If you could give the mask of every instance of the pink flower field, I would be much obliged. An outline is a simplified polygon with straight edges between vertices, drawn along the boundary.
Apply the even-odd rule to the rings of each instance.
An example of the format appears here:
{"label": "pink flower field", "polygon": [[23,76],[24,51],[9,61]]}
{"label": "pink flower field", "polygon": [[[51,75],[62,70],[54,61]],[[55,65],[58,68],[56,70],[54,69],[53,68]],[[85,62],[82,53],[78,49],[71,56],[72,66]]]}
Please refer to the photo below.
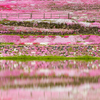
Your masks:
{"label": "pink flower field", "polygon": [[[81,99],[89,99],[93,100],[95,99],[99,99],[99,90],[100,86],[99,81],[100,83],[99,73],[100,75],[99,68],[99,60],[92,61],[85,63],[81,61],[66,61],[54,62],[56,61],[51,62],[37,61],[23,62],[9,61],[5,60],[1,60],[0,62],[0,66],[2,65],[4,67],[0,67],[0,98],[2,100],[12,100],[25,99],[23,100],[31,99],[29,100],[33,99],[37,100],[41,99],[51,100],[51,99],[55,100],[64,99],[62,100],[68,99],[72,99],[76,98],[80,100]],[[35,76],[36,73],[37,75],[37,77],[31,78],[29,77],[33,77],[33,72]],[[22,75],[18,79],[18,74],[19,76],[21,72],[21,74],[23,73],[23,77]],[[64,66],[63,70],[60,68],[58,68],[62,66]],[[48,78],[44,77],[45,74]],[[40,78],[40,75],[44,75],[42,76]],[[65,77],[63,76],[60,75],[65,75]],[[11,95],[13,92],[13,96]],[[53,64],[52,65],[52,66],[49,65]],[[76,68],[79,67],[79,69]],[[55,72],[55,77],[54,75]],[[26,76],[27,78],[24,77]],[[95,77],[96,79],[93,78]],[[53,74],[53,78],[52,76]]]}
{"label": "pink flower field", "polygon": [[0,0],[0,100],[100,100],[100,42],[100,0],[23,0]]}
{"label": "pink flower field", "polygon": [[32,35],[28,36],[23,36],[23,37],[15,35],[0,35],[0,42],[3,43],[13,43],[17,45],[23,43],[26,45],[34,45],[32,44],[37,43],[41,45],[43,44],[44,45],[54,45],[56,44],[61,45],[61,44],[65,45],[72,44],[72,45],[74,44],[79,45],[77,44],[81,45],[79,44],[84,45],[89,45],[87,44],[93,45],[91,44],[99,45],[100,41],[98,40],[100,40],[100,36],[96,35],[74,35],[73,37],[73,35],[61,37],[62,36],[51,36],[53,35],[45,36],[41,36],[43,35],[37,36],[30,36]]}

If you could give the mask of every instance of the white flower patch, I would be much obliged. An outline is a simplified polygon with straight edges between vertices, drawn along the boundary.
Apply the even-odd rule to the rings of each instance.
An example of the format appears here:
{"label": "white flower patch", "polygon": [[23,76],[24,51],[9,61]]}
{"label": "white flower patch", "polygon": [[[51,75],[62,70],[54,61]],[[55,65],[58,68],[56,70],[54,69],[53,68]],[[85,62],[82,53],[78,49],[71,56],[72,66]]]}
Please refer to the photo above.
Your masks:
{"label": "white flower patch", "polygon": [[39,72],[42,73],[48,74],[50,71],[49,69],[40,69]]}
{"label": "white flower patch", "polygon": [[19,55],[21,55],[21,52],[19,52]]}
{"label": "white flower patch", "polygon": [[3,57],[2,53],[1,55],[0,53],[0,57]]}
{"label": "white flower patch", "polygon": [[79,92],[84,96],[87,96],[88,90],[90,89],[90,85],[88,84],[86,84],[80,88],[83,89]]}
{"label": "white flower patch", "polygon": [[37,53],[33,51],[32,51],[31,53]]}
{"label": "white flower patch", "polygon": [[14,84],[18,84],[18,81],[16,80],[14,80]]}
{"label": "white flower patch", "polygon": [[44,56],[45,56],[45,54],[41,55]]}
{"label": "white flower patch", "polygon": [[78,17],[71,17],[74,19],[78,19]]}
{"label": "white flower patch", "polygon": [[85,91],[81,91],[81,93],[84,97],[87,96],[88,90],[83,90]]}
{"label": "white flower patch", "polygon": [[22,64],[22,62],[19,62],[19,64]]}
{"label": "white flower patch", "polygon": [[43,42],[39,44],[46,45],[50,42]]}
{"label": "white flower patch", "polygon": [[81,16],[83,17],[79,17],[82,18],[87,18],[87,16]]}
{"label": "white flower patch", "polygon": [[19,64],[14,64],[14,68],[16,68],[18,65]]}
{"label": "white flower patch", "polygon": [[25,45],[32,45],[34,43],[25,43]]}
{"label": "white flower patch", "polygon": [[37,63],[34,61],[32,61],[31,64],[34,65]]}
{"label": "white flower patch", "polygon": [[91,60],[91,65],[93,63]]}
{"label": "white flower patch", "polygon": [[68,92],[74,91],[73,90],[72,86],[68,87],[67,87],[64,89]]}
{"label": "white flower patch", "polygon": [[28,73],[29,72],[28,68],[25,67],[24,70],[24,72]]}
{"label": "white flower patch", "polygon": [[91,49],[94,51],[94,48]]}
{"label": "white flower patch", "polygon": [[85,42],[84,45],[90,44],[89,43],[89,42]]}
{"label": "white flower patch", "polygon": [[92,51],[91,54],[93,54]]}
{"label": "white flower patch", "polygon": [[96,64],[94,64],[93,63],[92,68],[96,68],[97,69],[98,68]]}
{"label": "white flower patch", "polygon": [[73,12],[69,12],[69,14],[73,14]]}
{"label": "white flower patch", "polygon": [[74,61],[74,64],[76,64],[76,61]]}
{"label": "white flower patch", "polygon": [[14,51],[18,51],[15,47],[14,50]]}
{"label": "white flower patch", "polygon": [[98,64],[99,65],[100,67],[100,64]]}
{"label": "white flower patch", "polygon": [[18,28],[16,27],[13,29],[16,30]]}
{"label": "white flower patch", "polygon": [[79,22],[79,24],[89,27],[91,24],[92,23],[84,22]]}
{"label": "white flower patch", "polygon": [[28,73],[30,71],[28,66],[24,67],[24,72]]}
{"label": "white flower patch", "polygon": [[82,15],[86,15],[88,14],[84,14]]}
{"label": "white flower patch", "polygon": [[89,70],[88,69],[84,69],[83,72],[89,73]]}
{"label": "white flower patch", "polygon": [[79,93],[78,92],[78,91],[77,87],[75,87],[72,92],[75,94]]}
{"label": "white flower patch", "polygon": [[88,62],[87,66],[88,68],[90,64]]}
{"label": "white flower patch", "polygon": [[31,6],[34,6],[36,4],[31,4]]}
{"label": "white flower patch", "polygon": [[77,52],[74,52],[74,56],[76,53]]}

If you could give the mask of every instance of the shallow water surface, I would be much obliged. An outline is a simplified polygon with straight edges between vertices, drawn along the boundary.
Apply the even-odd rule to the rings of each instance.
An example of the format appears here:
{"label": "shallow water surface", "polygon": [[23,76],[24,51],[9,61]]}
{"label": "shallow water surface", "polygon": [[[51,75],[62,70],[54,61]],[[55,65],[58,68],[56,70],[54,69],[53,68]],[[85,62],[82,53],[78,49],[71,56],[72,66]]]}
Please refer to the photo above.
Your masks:
{"label": "shallow water surface", "polygon": [[[77,98],[77,100],[84,100],[85,98],[91,100],[95,100],[93,99],[99,100],[100,98],[99,96],[100,92],[100,60],[96,60],[85,62],[87,61],[80,61],[70,60],[46,62],[47,61],[29,61],[23,62],[19,61],[7,60],[0,60],[0,100],[44,100],[74,100],[74,98]],[[95,97],[92,95],[96,95]]]}

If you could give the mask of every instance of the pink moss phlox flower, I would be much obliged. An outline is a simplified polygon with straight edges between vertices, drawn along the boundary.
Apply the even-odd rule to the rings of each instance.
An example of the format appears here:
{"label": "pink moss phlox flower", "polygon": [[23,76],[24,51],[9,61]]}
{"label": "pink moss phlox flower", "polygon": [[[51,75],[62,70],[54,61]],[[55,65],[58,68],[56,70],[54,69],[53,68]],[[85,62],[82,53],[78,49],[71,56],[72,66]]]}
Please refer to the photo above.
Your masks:
{"label": "pink moss phlox flower", "polygon": [[24,43],[20,43],[18,44],[25,45],[25,43]]}
{"label": "pink moss phlox flower", "polygon": [[68,38],[70,36],[64,36],[64,38]]}

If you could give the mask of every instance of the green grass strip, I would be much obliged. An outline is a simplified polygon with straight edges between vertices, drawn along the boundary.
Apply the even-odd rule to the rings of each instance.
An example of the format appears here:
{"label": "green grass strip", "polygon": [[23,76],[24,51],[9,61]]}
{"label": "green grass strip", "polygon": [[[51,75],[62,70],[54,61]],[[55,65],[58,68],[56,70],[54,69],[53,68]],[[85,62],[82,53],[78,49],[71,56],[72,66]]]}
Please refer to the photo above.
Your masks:
{"label": "green grass strip", "polygon": [[54,61],[67,60],[78,60],[89,61],[93,60],[91,61],[96,60],[100,60],[100,57],[84,56],[81,56],[71,57],[57,56],[30,56],[22,55],[20,56],[12,56],[4,57],[0,57],[0,60],[10,60],[23,61],[30,61],[35,60],[39,60],[43,61],[41,60],[48,61]]}
{"label": "green grass strip", "polygon": [[14,43],[13,42],[7,43],[1,43],[0,41],[0,45],[14,45]]}

